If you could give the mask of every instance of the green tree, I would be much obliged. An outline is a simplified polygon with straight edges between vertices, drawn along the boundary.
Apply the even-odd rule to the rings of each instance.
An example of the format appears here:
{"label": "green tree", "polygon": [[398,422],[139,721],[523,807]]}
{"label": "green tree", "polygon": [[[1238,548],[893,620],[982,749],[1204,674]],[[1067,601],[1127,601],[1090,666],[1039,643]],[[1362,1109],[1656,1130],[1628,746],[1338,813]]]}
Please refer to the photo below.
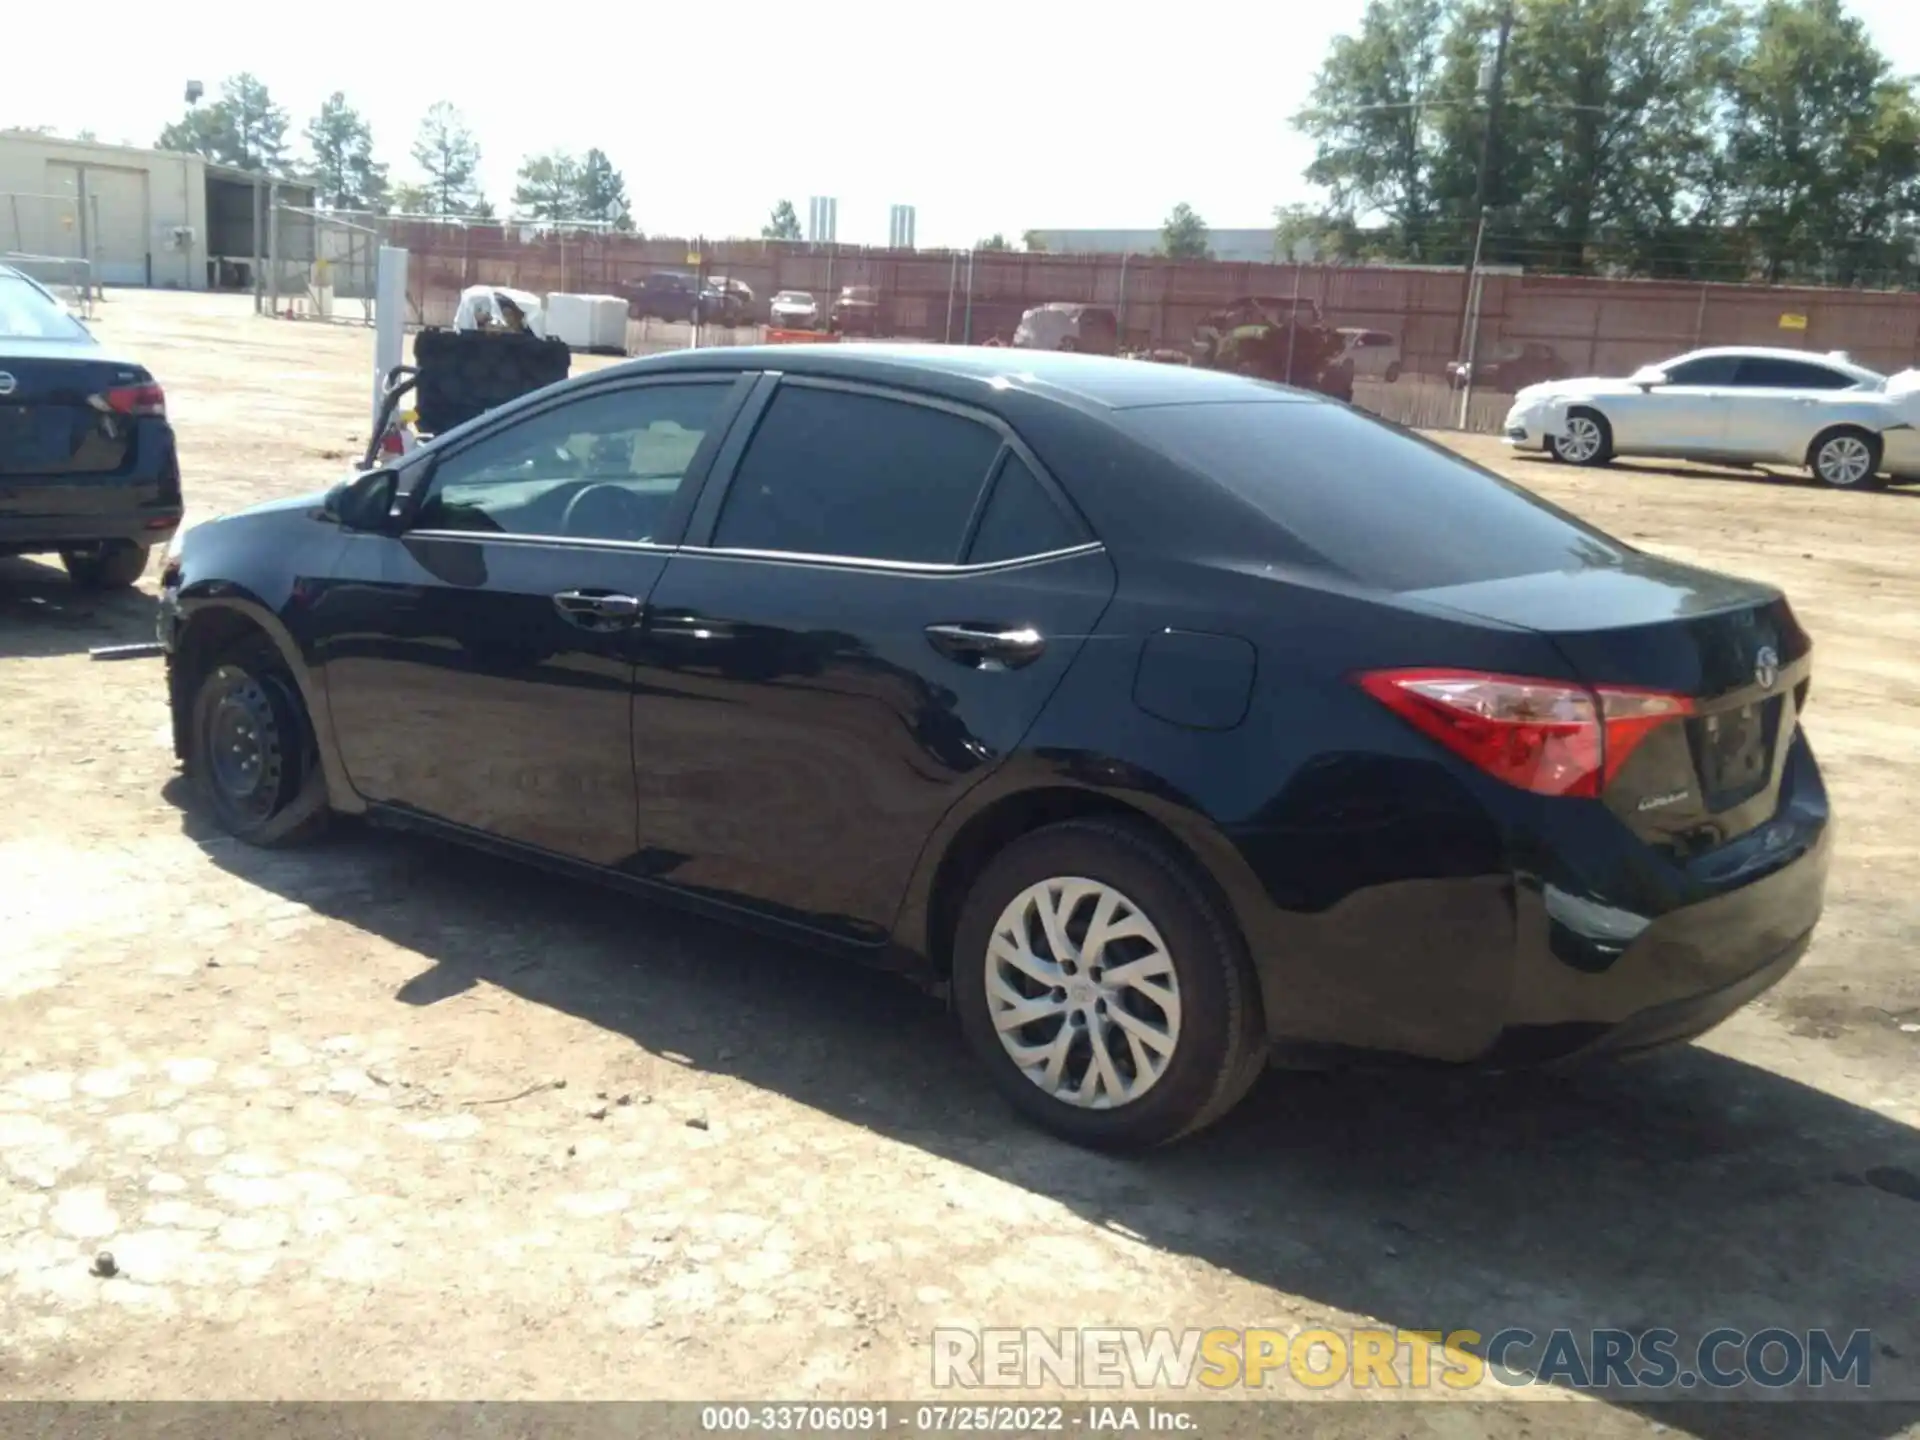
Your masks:
{"label": "green tree", "polygon": [[343,91],[330,95],[304,133],[311,152],[317,197],[324,205],[343,210],[382,210],[387,203],[387,168],[373,159],[371,130],[364,119],[347,101]]}
{"label": "green tree", "polygon": [[514,210],[524,217],[551,224],[578,218],[581,187],[581,168],[578,160],[562,151],[528,157],[519,168],[513,199]]}
{"label": "green tree", "polygon": [[579,163],[577,208],[580,219],[606,224],[616,231],[632,232],[634,225],[623,176],[601,149],[591,147]]}
{"label": "green tree", "polygon": [[1177,259],[1210,259],[1211,253],[1208,243],[1208,228],[1202,218],[1185,201],[1175,205],[1163,224],[1161,250],[1164,255]]}
{"label": "green tree", "polygon": [[1305,175],[1328,190],[1337,214],[1378,213],[1397,229],[1406,258],[1421,259],[1436,215],[1435,170],[1438,141],[1435,107],[1448,103],[1440,94],[1449,14],[1443,0],[1369,0],[1356,32],[1335,38],[1318,74],[1308,107],[1295,116],[1295,126],[1316,143],[1316,155]]}
{"label": "green tree", "polygon": [[417,213],[451,217],[491,218],[492,213],[477,182],[481,150],[459,110],[443,100],[431,106],[424,117],[410,154],[426,178],[419,197],[425,202]]}
{"label": "green tree", "polygon": [[990,236],[977,242],[973,248],[977,251],[988,251],[995,252],[1012,250],[1012,246],[1002,233],[996,232]]}
{"label": "green tree", "polygon": [[247,71],[222,81],[220,98],[205,107],[191,107],[181,120],[164,127],[158,142],[160,148],[200,154],[219,163],[273,175],[285,171],[288,116],[273,102],[265,84]]}
{"label": "green tree", "polygon": [[800,241],[803,237],[803,231],[795,209],[790,200],[781,198],[773,208],[768,222],[761,230],[762,239],[782,241]]}
{"label": "green tree", "polygon": [[1029,253],[1046,253],[1047,246],[1044,238],[1039,230],[1029,229],[1022,233],[1022,248]]}
{"label": "green tree", "polygon": [[192,108],[179,120],[166,125],[158,138],[157,149],[196,154],[220,162],[229,148],[227,118],[224,112],[216,105]]}
{"label": "green tree", "polygon": [[1824,279],[1848,284],[1892,267],[1909,268],[1913,257],[1913,219],[1920,206],[1920,122],[1913,83],[1893,76],[1889,62],[1839,0],[1765,0],[1731,81],[1728,157],[1734,213],[1752,235],[1767,279]]}

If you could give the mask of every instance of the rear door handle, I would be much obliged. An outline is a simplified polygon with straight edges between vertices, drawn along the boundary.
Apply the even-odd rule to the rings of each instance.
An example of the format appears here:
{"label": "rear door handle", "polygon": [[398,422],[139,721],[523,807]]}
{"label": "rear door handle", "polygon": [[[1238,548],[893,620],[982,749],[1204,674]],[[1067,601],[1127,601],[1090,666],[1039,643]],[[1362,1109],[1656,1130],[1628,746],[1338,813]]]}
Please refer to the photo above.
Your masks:
{"label": "rear door handle", "polygon": [[620,593],[571,590],[554,594],[553,602],[563,618],[583,629],[596,630],[614,630],[629,627],[640,614],[642,603],[638,597]]}
{"label": "rear door handle", "polygon": [[947,657],[977,669],[1002,670],[1019,668],[1037,659],[1045,650],[1045,638],[1033,627],[1007,627],[957,623],[927,625],[925,633],[933,647]]}

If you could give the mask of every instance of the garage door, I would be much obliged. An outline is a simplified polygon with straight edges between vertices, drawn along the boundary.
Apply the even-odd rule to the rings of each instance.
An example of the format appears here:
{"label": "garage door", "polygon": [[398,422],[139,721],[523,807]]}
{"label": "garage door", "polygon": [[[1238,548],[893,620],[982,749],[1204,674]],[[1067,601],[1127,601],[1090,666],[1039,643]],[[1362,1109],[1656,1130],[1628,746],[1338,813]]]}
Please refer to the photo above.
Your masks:
{"label": "garage door", "polygon": [[148,177],[145,171],[90,165],[83,167],[61,162],[47,162],[47,183],[50,193],[61,195],[77,194],[84,179],[95,280],[104,285],[143,286],[149,283],[149,228]]}

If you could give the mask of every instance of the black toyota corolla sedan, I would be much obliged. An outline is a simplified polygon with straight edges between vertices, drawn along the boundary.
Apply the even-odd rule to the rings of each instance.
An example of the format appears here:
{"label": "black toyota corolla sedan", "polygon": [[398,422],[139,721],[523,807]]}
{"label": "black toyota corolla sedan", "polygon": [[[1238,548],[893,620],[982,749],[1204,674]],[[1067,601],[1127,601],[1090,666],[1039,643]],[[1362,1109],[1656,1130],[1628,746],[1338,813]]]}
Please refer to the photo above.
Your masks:
{"label": "black toyota corolla sedan", "polygon": [[1637,552],[1428,441],[1327,400],[1236,376],[1115,359],[991,349],[826,346],[690,350],[605,369],[514,402],[324,496],[277,501],[194,528],[168,555],[162,613],[177,750],[213,812],[240,838],[278,844],[309,835],[330,812],[419,828],[843,947],[943,986],[980,1061],[1019,1110],[1072,1141],[1117,1148],[1166,1142],[1222,1117],[1270,1060],[1313,1064],[1356,1055],[1504,1066],[1647,1048],[1696,1036],[1778,981],[1805,950],[1822,906],[1830,833],[1826,795],[1799,719],[1808,701],[1810,641],[1776,590]]}

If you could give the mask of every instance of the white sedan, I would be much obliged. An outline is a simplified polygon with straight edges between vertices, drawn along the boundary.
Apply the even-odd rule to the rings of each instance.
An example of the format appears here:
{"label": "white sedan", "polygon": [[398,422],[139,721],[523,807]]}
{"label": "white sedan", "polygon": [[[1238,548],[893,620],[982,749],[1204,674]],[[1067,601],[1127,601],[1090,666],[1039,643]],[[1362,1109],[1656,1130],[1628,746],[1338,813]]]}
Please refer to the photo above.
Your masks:
{"label": "white sedan", "polygon": [[1603,465],[1619,455],[1807,467],[1818,479],[1838,488],[1870,488],[1884,475],[1920,481],[1920,371],[1909,370],[1889,379],[1838,354],[1818,355],[1790,349],[1728,347],[1697,350],[1621,379],[1569,378],[1520,389],[1502,427],[1508,443],[1520,449],[1541,450],[1568,464]]}

